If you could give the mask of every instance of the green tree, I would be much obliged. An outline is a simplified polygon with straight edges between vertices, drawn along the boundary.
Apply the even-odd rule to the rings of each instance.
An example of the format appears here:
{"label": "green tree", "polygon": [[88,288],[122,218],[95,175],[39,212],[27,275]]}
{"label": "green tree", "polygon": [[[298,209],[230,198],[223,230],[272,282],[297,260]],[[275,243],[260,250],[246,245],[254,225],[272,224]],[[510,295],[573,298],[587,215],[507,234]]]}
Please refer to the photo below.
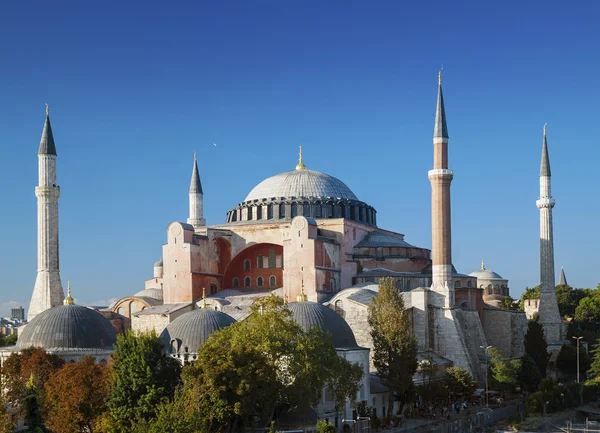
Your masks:
{"label": "green tree", "polygon": [[519,303],[509,296],[505,297],[500,303],[499,307],[504,309],[513,310],[519,310]]}
{"label": "green tree", "polygon": [[473,377],[466,370],[456,366],[446,368],[445,386],[448,392],[465,399],[469,399],[473,394],[477,387],[477,383]]}
{"label": "green tree", "polygon": [[28,427],[28,431],[34,433],[41,433],[47,431],[43,423],[40,396],[37,386],[36,387],[34,377],[32,373],[25,387],[24,399],[22,400],[25,417],[25,422]]}
{"label": "green tree", "polygon": [[525,354],[533,359],[537,366],[539,371],[543,377],[546,377],[547,369],[550,356],[547,350],[548,345],[545,338],[543,328],[538,320],[532,320],[528,322],[528,329],[524,339]]}
{"label": "green tree", "polygon": [[437,371],[437,364],[432,356],[428,356],[418,363],[418,369],[423,376],[424,380],[424,384],[428,390],[431,386],[431,384],[436,375]]}
{"label": "green tree", "polygon": [[291,313],[280,298],[272,295],[258,300],[252,305],[250,316],[244,321],[235,323],[213,334],[199,350],[197,361],[183,369],[183,387],[182,392],[185,410],[193,414],[192,418],[196,420],[195,429],[201,431],[236,431],[243,428],[255,427],[258,419],[268,423],[275,411],[302,410],[317,405],[325,385],[332,390],[337,407],[341,408],[347,398],[356,396],[363,373],[359,365],[353,364],[338,356],[330,337],[317,328],[313,328],[306,332],[293,321]]}
{"label": "green tree", "polygon": [[112,363],[108,380],[110,390],[107,401],[109,412],[105,426],[108,431],[126,432],[131,431],[133,426],[141,420],[147,421],[155,417],[157,407],[162,400],[172,398],[174,391],[180,382],[180,374],[181,368],[179,362],[163,353],[163,348],[162,344],[154,332],[136,335],[131,331],[118,335],[116,347],[112,357]]}
{"label": "green tree", "polygon": [[536,363],[534,359],[527,355],[526,355],[521,358],[521,368],[518,379],[520,384],[523,389],[529,392],[533,392],[537,390],[540,383],[543,378]]}
{"label": "green tree", "polygon": [[502,386],[509,387],[514,387],[518,382],[519,374],[521,370],[521,361],[517,359],[509,359],[505,358],[503,353],[499,349],[492,347],[488,351],[490,358],[490,365],[494,380]]}
{"label": "green tree", "polygon": [[594,293],[594,295],[585,297],[581,299],[578,305],[575,310],[575,320],[579,322],[588,322],[593,324],[597,326],[600,322],[600,296]]}
{"label": "green tree", "polygon": [[[577,374],[577,347],[572,344],[566,344],[562,346],[556,361],[557,368],[565,377],[576,378]],[[590,368],[591,360],[585,348],[580,346],[579,351],[579,369],[581,377],[585,377],[585,373]]]}
{"label": "green tree", "polygon": [[415,338],[412,334],[408,312],[405,307],[402,295],[394,286],[394,280],[390,278],[382,278],[379,283],[378,295],[373,299],[368,309],[368,322],[371,329],[371,334],[373,341],[373,352],[374,364],[381,382],[391,390],[387,417],[391,416],[392,412],[394,395],[399,399],[401,403],[405,403],[413,397],[414,392],[413,377],[418,367],[417,356],[417,343]]}
{"label": "green tree", "polygon": [[335,433],[336,431],[335,427],[326,420],[319,420],[317,423],[316,428],[316,432],[319,433]]}
{"label": "green tree", "polygon": [[17,334],[11,334],[5,338],[4,345],[7,346],[11,346],[16,345],[18,338]]}
{"label": "green tree", "polygon": [[599,340],[591,351],[592,359],[591,365],[589,371],[589,375],[593,378],[600,378],[600,342]]}

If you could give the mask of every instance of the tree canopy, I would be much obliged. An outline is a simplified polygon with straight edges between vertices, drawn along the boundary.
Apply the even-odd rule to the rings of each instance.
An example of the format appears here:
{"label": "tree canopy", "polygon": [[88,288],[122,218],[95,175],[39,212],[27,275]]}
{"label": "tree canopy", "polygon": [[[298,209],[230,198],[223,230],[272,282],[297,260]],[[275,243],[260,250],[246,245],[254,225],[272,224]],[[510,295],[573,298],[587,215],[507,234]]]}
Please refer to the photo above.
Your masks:
{"label": "tree canopy", "polygon": [[417,356],[417,343],[415,338],[412,334],[408,312],[405,308],[402,295],[394,286],[394,280],[390,278],[381,278],[379,284],[378,295],[373,299],[368,309],[368,322],[371,327],[371,334],[373,341],[373,358],[377,373],[382,383],[390,389],[390,401],[388,405],[388,416],[391,415],[394,394],[402,403],[411,399],[414,393],[413,376],[418,368]]}
{"label": "tree canopy", "polygon": [[518,359],[509,359],[505,358],[503,353],[498,349],[493,347],[487,350],[490,358],[490,365],[494,380],[501,386],[510,388],[515,386],[518,382],[519,374],[521,370],[521,361]]}
{"label": "tree canopy", "polygon": [[449,392],[464,399],[470,399],[477,387],[477,383],[473,377],[466,370],[456,366],[451,366],[446,369],[445,386]]}
{"label": "tree canopy", "polygon": [[524,340],[525,354],[534,360],[542,377],[546,377],[547,369],[550,355],[547,350],[548,345],[545,338],[542,325],[536,320],[530,320],[528,323],[528,328]]}

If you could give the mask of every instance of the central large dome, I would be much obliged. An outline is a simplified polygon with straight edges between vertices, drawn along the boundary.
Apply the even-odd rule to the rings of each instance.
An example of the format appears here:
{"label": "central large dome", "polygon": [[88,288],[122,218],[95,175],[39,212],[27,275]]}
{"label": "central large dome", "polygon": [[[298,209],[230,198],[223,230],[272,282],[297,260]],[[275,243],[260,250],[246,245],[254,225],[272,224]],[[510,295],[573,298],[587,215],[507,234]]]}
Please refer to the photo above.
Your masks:
{"label": "central large dome", "polygon": [[340,180],[327,174],[307,169],[301,170],[294,170],[278,174],[268,178],[261,182],[251,190],[244,201],[277,198],[326,198],[358,200],[354,193]]}

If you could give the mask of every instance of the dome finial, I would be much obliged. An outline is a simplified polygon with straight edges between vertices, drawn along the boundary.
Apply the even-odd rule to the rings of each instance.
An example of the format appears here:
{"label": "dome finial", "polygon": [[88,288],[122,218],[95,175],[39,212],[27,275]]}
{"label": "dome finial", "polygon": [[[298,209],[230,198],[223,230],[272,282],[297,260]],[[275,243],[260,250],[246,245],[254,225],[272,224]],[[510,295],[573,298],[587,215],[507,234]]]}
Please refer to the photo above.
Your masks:
{"label": "dome finial", "polygon": [[304,288],[304,284],[302,279],[301,286],[301,290],[300,294],[296,297],[297,302],[306,302],[308,301],[308,297],[305,295]]}
{"label": "dome finial", "polygon": [[49,113],[49,106],[46,102],[46,114],[48,117]]}
{"label": "dome finial", "polygon": [[485,268],[486,270],[484,261],[482,258],[481,269],[481,270],[485,270]]}
{"label": "dome finial", "polygon": [[296,167],[296,170],[306,170],[306,167],[303,162],[303,155],[302,146],[299,146],[299,162]]}
{"label": "dome finial", "polygon": [[73,305],[75,304],[74,300],[71,295],[70,280],[68,282],[68,290],[67,297],[64,298],[64,305]]}
{"label": "dome finial", "polygon": [[205,289],[203,286],[202,293],[202,302],[201,307],[202,309],[206,309],[207,308],[206,299]]}

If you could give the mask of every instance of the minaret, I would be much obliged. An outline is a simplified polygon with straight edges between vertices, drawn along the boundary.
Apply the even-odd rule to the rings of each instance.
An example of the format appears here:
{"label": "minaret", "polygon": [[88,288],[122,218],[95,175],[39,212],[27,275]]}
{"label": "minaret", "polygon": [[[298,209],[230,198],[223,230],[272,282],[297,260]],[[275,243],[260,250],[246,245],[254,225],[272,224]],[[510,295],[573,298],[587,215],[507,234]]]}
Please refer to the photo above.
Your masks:
{"label": "minaret", "polygon": [[46,117],[38,152],[38,166],[39,184],[35,189],[35,193],[38,203],[38,272],[27,316],[28,321],[44,310],[63,304],[64,294],[60,278],[59,265],[58,201],[60,194],[60,189],[56,184],[56,150],[49,117],[49,109],[46,105]]}
{"label": "minaret", "polygon": [[551,174],[546,135],[546,125],[544,125],[543,142],[540,173],[540,198],[535,202],[540,211],[540,273],[541,283],[540,287],[539,320],[544,328],[547,344],[556,344],[562,340],[562,324],[556,299],[555,282],[552,209],[556,203],[551,195]]}
{"label": "minaret", "polygon": [[194,163],[190,187],[189,194],[189,218],[187,219],[187,223],[192,225],[196,230],[206,225],[206,221],[203,217],[203,192],[198,169],[196,153],[194,153]]}
{"label": "minaret", "polygon": [[562,267],[558,285],[568,285],[566,277],[564,271],[564,267]]}
{"label": "minaret", "polygon": [[431,183],[432,191],[432,289],[438,296],[432,297],[432,304],[441,307],[449,308],[454,306],[454,287],[452,283],[453,268],[452,264],[450,187],[453,176],[453,171],[448,169],[448,135],[442,89],[442,75],[441,70],[438,75],[438,93],[433,141],[434,147],[434,168],[427,173]]}

